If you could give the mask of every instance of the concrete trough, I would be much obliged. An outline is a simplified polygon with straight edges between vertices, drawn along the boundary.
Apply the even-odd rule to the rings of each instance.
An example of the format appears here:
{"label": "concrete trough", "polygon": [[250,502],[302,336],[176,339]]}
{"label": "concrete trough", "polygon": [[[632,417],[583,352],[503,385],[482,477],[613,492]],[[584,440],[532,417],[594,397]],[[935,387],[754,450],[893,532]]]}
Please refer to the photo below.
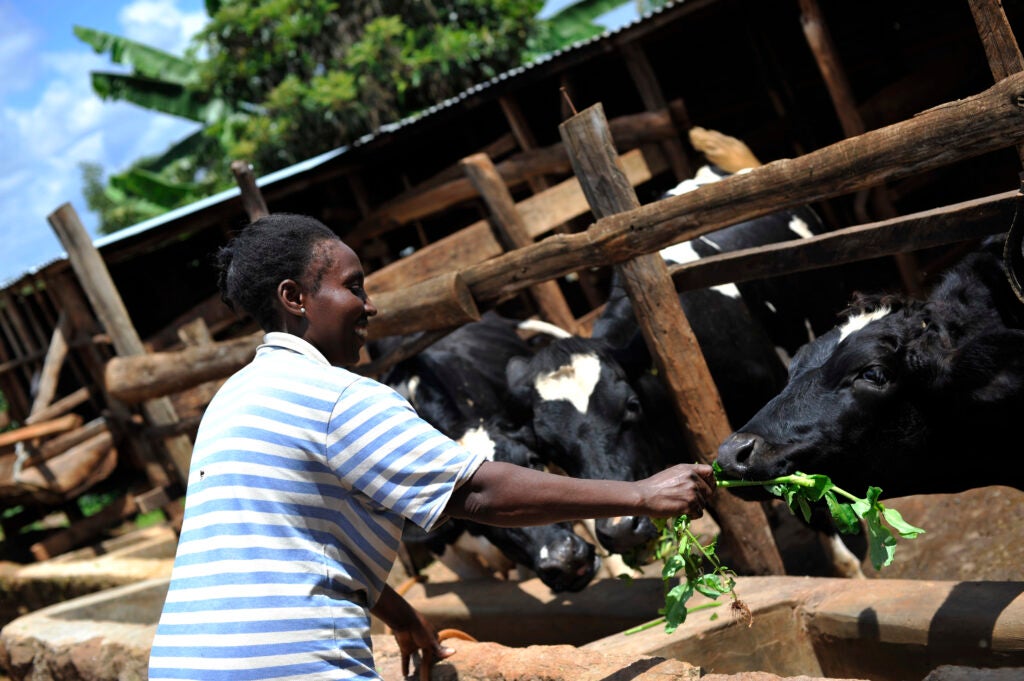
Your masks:
{"label": "concrete trough", "polygon": [[[665,661],[680,662],[673,674],[692,665],[704,673],[725,674],[758,671],[774,677],[804,676],[882,681],[919,681],[942,665],[958,665],[981,674],[986,667],[1024,679],[1024,582],[946,582],[911,580],[848,580],[799,577],[747,577],[738,579],[737,592],[754,614],[751,627],[731,617],[728,605],[695,613],[671,636],[660,626],[627,636],[620,631],[652,617],[661,595],[659,580],[637,580],[631,585],[613,580],[599,581],[580,594],[553,596],[536,579],[523,582],[465,582],[416,584],[406,597],[439,627],[458,627],[482,643],[452,642],[460,653],[438,666],[434,679],[537,678],[537,668],[546,669],[544,678],[579,681],[579,663],[570,664],[567,648],[604,664],[601,679],[637,666],[666,673]],[[145,678],[148,651],[167,586],[166,577],[118,587],[48,607],[15,620],[0,632],[0,645],[6,652],[5,665],[14,681],[128,681]],[[384,679],[401,678],[385,637],[377,636]],[[565,677],[552,670],[552,659],[565,660]],[[512,653],[518,670],[487,668],[499,664],[509,665]],[[593,636],[610,628],[615,632]]]}

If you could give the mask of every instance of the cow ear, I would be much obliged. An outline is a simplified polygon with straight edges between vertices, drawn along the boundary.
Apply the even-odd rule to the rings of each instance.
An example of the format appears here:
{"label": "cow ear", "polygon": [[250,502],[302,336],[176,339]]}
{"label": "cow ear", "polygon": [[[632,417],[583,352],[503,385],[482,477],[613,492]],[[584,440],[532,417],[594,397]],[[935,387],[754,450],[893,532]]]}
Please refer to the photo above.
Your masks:
{"label": "cow ear", "polygon": [[958,352],[952,368],[953,387],[977,404],[997,404],[1006,400],[1018,399],[1024,390],[1024,331],[1007,330],[982,336],[971,341]]}

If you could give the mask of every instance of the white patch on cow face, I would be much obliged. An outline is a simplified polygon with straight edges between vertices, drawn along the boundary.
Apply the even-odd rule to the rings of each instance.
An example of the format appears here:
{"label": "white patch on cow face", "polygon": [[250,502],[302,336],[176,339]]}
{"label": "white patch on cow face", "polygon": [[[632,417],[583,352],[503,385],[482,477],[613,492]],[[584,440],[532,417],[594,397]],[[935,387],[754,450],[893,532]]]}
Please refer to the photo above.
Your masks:
{"label": "white patch on cow face", "polygon": [[458,443],[468,450],[476,454],[484,456],[488,461],[494,461],[494,457],[496,446],[493,440],[488,433],[481,425],[477,427],[469,430],[458,440]]}
{"label": "white patch on cow face", "polygon": [[598,358],[594,353],[572,355],[570,364],[561,367],[554,371],[540,376],[535,380],[534,388],[545,401],[562,400],[568,401],[582,414],[586,414],[591,396],[600,378],[601,366]]}
{"label": "white patch on cow face", "polygon": [[884,306],[871,312],[851,316],[844,325],[840,328],[840,342],[853,333],[865,327],[872,322],[883,318],[891,312],[891,308]]}
{"label": "white patch on cow face", "polygon": [[[701,258],[694,249],[691,241],[685,241],[667,247],[659,251],[663,258],[668,261],[672,261],[680,264],[697,261]],[[740,299],[740,293],[735,284],[729,283],[711,287],[721,294],[734,299]],[[709,242],[714,248],[719,249],[716,244]]]}
{"label": "white patch on cow face", "polygon": [[794,215],[788,224],[789,230],[795,233],[800,239],[808,239],[814,236],[806,222],[802,219]]}

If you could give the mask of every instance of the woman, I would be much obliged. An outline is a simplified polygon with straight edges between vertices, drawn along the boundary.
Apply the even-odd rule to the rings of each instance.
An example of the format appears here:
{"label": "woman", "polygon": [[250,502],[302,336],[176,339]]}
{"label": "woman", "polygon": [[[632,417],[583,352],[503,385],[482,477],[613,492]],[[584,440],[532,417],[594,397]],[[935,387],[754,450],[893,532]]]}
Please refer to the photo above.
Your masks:
{"label": "woman", "polygon": [[403,522],[408,520],[428,531],[450,516],[508,527],[615,515],[699,516],[714,490],[713,472],[707,465],[679,465],[640,482],[579,480],[489,461],[467,451],[428,425],[391,388],[343,369],[356,363],[375,309],[363,288],[363,271],[357,255],[328,228],[310,217],[281,214],[258,219],[218,253],[221,292],[231,307],[246,311],[267,333],[253,361],[226,382],[207,408],[197,435],[189,475],[185,513],[173,573],[150,658],[149,679],[376,679],[370,639],[370,612],[394,630],[406,671],[411,654],[422,653],[421,677],[426,680],[435,661],[454,652],[440,645],[432,626],[385,583],[399,546]]}

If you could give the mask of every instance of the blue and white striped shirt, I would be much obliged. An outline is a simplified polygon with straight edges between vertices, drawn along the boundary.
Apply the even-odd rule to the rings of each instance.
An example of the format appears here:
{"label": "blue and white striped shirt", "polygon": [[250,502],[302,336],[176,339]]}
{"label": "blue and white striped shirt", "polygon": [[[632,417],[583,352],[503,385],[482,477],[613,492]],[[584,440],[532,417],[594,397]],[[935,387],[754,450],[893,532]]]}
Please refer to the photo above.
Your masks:
{"label": "blue and white striped shirt", "polygon": [[185,514],[170,585],[151,651],[149,679],[259,680],[272,679],[375,679],[367,611],[379,595],[395,559],[405,518],[428,530],[437,524],[453,491],[473,474],[483,459],[462,448],[418,417],[407,402],[389,387],[331,365],[310,343],[288,333],[267,333],[252,363],[228,379],[207,408],[197,435],[190,468]]}

